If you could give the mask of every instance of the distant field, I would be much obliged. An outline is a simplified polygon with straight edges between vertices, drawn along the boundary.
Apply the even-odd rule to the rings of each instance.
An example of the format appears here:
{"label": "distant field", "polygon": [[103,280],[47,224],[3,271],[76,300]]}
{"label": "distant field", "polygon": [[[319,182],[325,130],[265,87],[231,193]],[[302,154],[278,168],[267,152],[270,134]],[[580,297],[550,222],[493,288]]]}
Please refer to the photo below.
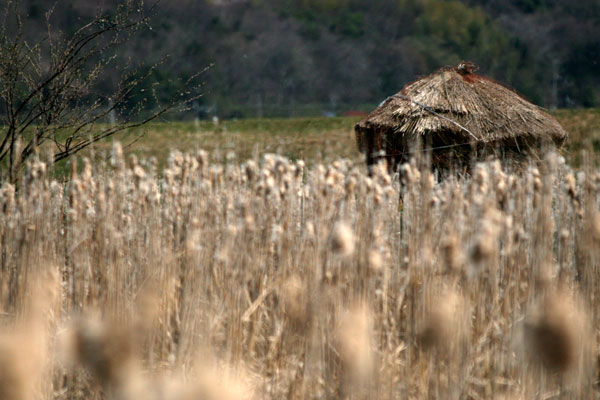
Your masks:
{"label": "distant field", "polygon": [[[112,139],[121,141],[129,154],[133,153],[141,157],[156,157],[160,166],[165,162],[171,150],[191,151],[199,149],[207,150],[217,162],[228,157],[228,153],[234,153],[239,159],[246,159],[266,153],[277,153],[293,160],[302,158],[310,163],[328,162],[341,158],[347,158],[358,161],[362,158],[356,147],[353,130],[356,118],[339,118],[258,119],[236,120],[221,121],[217,124],[205,121],[199,123],[189,122],[164,122],[154,123]],[[98,149],[110,149],[110,141],[98,145]]]}
{"label": "distant field", "polygon": [[[355,117],[341,117],[331,118],[318,117],[314,118],[225,120],[215,124],[209,121],[193,122],[157,122],[112,139],[122,141],[127,154],[135,154],[141,157],[156,157],[160,165],[164,165],[170,151],[176,149],[183,151],[202,149],[208,150],[216,162],[226,158],[228,153],[235,153],[238,158],[247,159],[265,153],[277,153],[292,159],[302,159],[310,163],[326,163],[339,158],[347,158],[358,163],[362,158],[356,147],[354,136],[354,125],[359,119]],[[593,148],[600,152],[600,109],[560,110],[553,113],[571,135],[564,153],[577,159],[580,150]],[[109,141],[98,145],[97,150],[109,150],[111,145]]]}
{"label": "distant field", "polygon": [[572,156],[576,156],[576,153],[584,149],[592,149],[596,152],[600,152],[600,109],[580,109],[576,110],[556,110],[553,114],[569,133],[569,137],[566,148]]}

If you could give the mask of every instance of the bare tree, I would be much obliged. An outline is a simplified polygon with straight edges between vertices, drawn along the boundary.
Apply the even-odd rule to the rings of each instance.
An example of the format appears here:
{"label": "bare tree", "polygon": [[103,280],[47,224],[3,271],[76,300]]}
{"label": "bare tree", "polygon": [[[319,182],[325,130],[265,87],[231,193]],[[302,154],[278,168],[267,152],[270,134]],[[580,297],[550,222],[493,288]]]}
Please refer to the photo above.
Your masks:
{"label": "bare tree", "polygon": [[[0,20],[0,182],[7,180],[14,183],[25,161],[43,146],[54,148],[54,162],[67,158],[100,140],[128,129],[145,124],[172,110],[186,106],[199,96],[199,86],[195,75],[178,86],[186,89],[160,102],[156,96],[157,84],[152,84],[150,79],[160,65],[160,61],[142,69],[140,63],[125,59],[117,53],[119,47],[132,41],[140,30],[151,29],[149,23],[157,4],[147,5],[141,0],[126,0],[108,9],[99,9],[91,20],[77,28],[70,34],[55,30],[51,23],[54,9],[50,9],[45,15],[46,28],[41,38],[27,38],[26,21],[22,14],[20,1],[9,1]],[[102,82],[108,68],[120,68],[120,80],[108,94]],[[115,110],[121,111],[121,118],[114,123]]]}

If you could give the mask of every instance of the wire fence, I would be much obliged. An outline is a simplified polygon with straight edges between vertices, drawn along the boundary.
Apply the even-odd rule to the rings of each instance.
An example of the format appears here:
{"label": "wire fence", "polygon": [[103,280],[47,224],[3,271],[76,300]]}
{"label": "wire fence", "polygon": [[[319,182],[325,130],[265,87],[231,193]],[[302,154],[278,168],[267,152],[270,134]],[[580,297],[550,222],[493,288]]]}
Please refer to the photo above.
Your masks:
{"label": "wire fence", "polygon": [[210,119],[215,116],[225,119],[238,118],[289,118],[312,117],[361,116],[366,115],[376,107],[378,103],[358,104],[348,104],[314,103],[280,104],[218,104],[214,103],[193,107],[179,117],[190,118]]}

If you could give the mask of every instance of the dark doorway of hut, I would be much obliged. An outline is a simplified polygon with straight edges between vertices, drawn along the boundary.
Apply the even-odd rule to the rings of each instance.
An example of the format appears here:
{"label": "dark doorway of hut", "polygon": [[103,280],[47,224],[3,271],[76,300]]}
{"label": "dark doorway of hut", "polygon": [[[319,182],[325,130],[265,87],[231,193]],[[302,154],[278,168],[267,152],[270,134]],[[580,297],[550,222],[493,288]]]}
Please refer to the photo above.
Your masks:
{"label": "dark doorway of hut", "polygon": [[355,129],[358,149],[365,154],[367,164],[370,168],[378,162],[385,162],[391,171],[397,170],[398,166],[416,157],[425,161],[441,177],[458,174],[468,174],[475,162],[499,158],[504,164],[521,165],[543,158],[543,153],[551,149],[561,147],[567,137],[567,133],[553,117],[515,92],[492,79],[475,73],[478,68],[474,63],[464,61],[455,66],[446,67],[405,86],[400,92],[384,100],[372,113],[356,124]]}
{"label": "dark doorway of hut", "polygon": [[378,164],[384,164],[390,174],[397,173],[403,164],[411,163],[420,170],[432,168],[435,175],[440,179],[449,175],[455,176],[460,175],[468,176],[474,164],[485,154],[485,148],[472,141],[464,143],[449,143],[443,140],[438,136],[431,135],[415,136],[399,135],[393,131],[379,131],[367,136],[366,148],[364,152],[369,173],[371,173],[374,166]]}

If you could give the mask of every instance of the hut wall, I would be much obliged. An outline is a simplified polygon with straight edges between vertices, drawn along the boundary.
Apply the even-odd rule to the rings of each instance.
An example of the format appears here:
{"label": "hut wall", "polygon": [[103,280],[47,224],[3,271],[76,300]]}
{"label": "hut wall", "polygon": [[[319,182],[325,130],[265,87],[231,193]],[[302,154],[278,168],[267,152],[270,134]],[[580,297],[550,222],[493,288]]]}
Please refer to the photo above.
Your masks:
{"label": "hut wall", "polygon": [[548,140],[544,141],[537,137],[530,136],[510,137],[486,143],[482,142],[473,143],[468,136],[457,135],[454,131],[440,131],[416,137],[412,134],[403,134],[392,129],[379,126],[359,129],[356,133],[359,140],[359,150],[365,154],[368,167],[385,160],[390,170],[396,170],[398,166],[414,157],[418,160],[423,157],[428,158],[433,168],[441,172],[446,171],[469,170],[473,161],[495,158],[511,163],[522,163],[541,158],[541,154],[549,147]]}

